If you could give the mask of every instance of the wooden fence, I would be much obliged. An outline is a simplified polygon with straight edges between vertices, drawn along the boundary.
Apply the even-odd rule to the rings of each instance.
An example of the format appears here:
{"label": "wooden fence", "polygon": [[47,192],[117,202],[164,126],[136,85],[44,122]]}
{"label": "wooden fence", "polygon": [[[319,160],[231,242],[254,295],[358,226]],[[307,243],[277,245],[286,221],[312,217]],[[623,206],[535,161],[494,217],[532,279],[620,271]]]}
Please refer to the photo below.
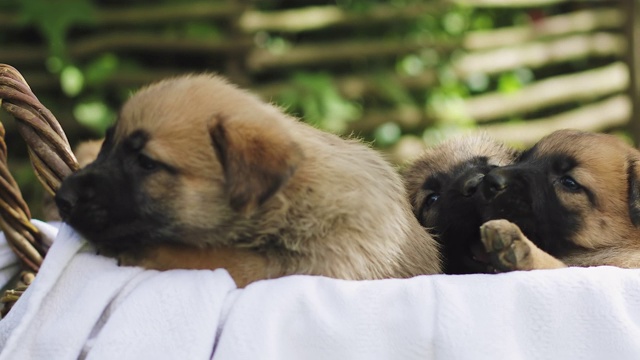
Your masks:
{"label": "wooden fence", "polygon": [[[341,97],[359,105],[358,116],[340,129],[373,140],[381,126],[391,124],[402,137],[392,149],[398,161],[410,156],[424,144],[419,140],[426,129],[466,124],[464,128],[481,129],[498,138],[527,146],[552,130],[567,127],[596,131],[627,129],[635,141],[640,140],[639,71],[640,45],[640,7],[637,0],[606,1],[526,0],[455,0],[451,1],[414,1],[400,7],[383,3],[357,11],[318,2],[308,6],[302,1],[294,1],[257,8],[260,2],[238,1],[209,1],[131,6],[99,6],[89,21],[75,25],[67,34],[65,52],[74,63],[86,64],[106,53],[132,58],[141,66],[129,70],[125,65],[96,84],[102,93],[125,88],[134,88],[158,79],[188,71],[219,71],[271,101],[292,89],[291,77],[299,72],[328,74],[334,87]],[[45,65],[51,51],[40,37],[30,35],[35,29],[23,26],[16,13],[0,13],[0,31],[9,34],[0,40],[0,62],[8,63],[20,69],[36,94],[52,99],[44,103],[58,109],[65,129],[74,129],[69,110],[75,102],[60,93],[59,76],[48,71]],[[453,7],[468,7],[479,9],[521,8],[539,16],[517,26],[504,26],[491,30],[466,32],[456,37],[410,36],[382,37],[372,31],[420,21],[426,14],[437,19]],[[525,69],[534,79],[509,92],[491,86],[445,106],[425,106],[425,100],[433,90],[443,86],[443,76],[450,82],[495,82],[501,75]],[[215,36],[198,37],[171,30],[187,22],[213,23],[221,32]],[[419,59],[430,56],[441,60],[436,64],[422,64],[412,73],[398,72],[398,60],[412,55]],[[376,64],[375,75],[370,70],[370,64]],[[275,37],[280,44],[269,44]]]}

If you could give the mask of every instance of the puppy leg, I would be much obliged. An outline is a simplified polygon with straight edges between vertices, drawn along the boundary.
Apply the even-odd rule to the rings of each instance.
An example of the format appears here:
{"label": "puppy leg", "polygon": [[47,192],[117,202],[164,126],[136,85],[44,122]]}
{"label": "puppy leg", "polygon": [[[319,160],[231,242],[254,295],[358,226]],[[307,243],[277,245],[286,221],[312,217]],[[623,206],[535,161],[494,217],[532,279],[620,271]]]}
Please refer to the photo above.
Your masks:
{"label": "puppy leg", "polygon": [[518,226],[506,220],[493,220],[487,222],[480,227],[481,239],[487,252],[491,255],[491,259],[493,266],[502,271],[545,269],[554,269],[567,267],[567,265],[540,249],[535,244],[525,237]]}
{"label": "puppy leg", "polygon": [[270,267],[266,256],[246,249],[226,247],[215,247],[199,248],[176,244],[157,244],[143,249],[138,249],[138,253],[120,253],[117,257],[119,266],[139,266],[144,268],[162,271],[176,269],[213,270],[221,268],[226,269],[239,287],[244,287],[254,281],[282,276],[274,267]]}

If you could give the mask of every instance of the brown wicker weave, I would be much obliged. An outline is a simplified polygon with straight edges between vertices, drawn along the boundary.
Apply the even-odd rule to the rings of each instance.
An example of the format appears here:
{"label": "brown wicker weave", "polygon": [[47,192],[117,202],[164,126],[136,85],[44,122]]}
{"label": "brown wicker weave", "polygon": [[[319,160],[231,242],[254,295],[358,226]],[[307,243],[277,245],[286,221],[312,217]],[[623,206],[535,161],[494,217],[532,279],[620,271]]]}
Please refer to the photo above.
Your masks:
{"label": "brown wicker weave", "polygon": [[[19,72],[14,68],[5,64],[0,64],[0,106],[16,119],[18,131],[27,143],[29,156],[38,179],[51,195],[55,194],[64,178],[79,168],[78,164],[65,135],[59,123],[50,111],[41,104]],[[4,139],[5,131],[0,122],[0,228],[4,233],[10,246],[21,261],[23,270],[18,288],[7,291],[0,301],[5,304],[5,313],[30,283],[37,272],[48,249],[49,243],[30,222],[31,215],[18,187],[7,166],[7,147]]]}

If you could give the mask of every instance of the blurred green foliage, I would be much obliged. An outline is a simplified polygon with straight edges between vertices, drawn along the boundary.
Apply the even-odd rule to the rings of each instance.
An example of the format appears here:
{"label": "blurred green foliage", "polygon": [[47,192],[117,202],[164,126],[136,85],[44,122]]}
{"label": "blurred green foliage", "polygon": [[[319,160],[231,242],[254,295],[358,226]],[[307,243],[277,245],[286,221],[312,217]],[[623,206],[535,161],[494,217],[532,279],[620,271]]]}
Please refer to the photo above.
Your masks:
{"label": "blurred green foliage", "polygon": [[[58,76],[62,92],[72,100],[72,113],[78,123],[100,136],[113,121],[118,103],[125,100],[131,89],[122,89],[115,98],[104,89],[103,84],[114,74],[124,69],[135,70],[145,68],[140,59],[112,53],[103,54],[93,59],[77,61],[67,55],[66,42],[68,33],[79,24],[90,28],[95,21],[97,3],[90,0],[0,0],[0,8],[19,9],[21,24],[38,28],[47,43],[50,53],[47,69]],[[378,77],[384,86],[383,96],[386,107],[391,108],[409,105],[431,112],[447,115],[429,127],[422,135],[429,138],[460,128],[473,127],[474,123],[456,111],[461,100],[471,95],[495,89],[506,92],[515,91],[534,78],[528,69],[501,75],[496,81],[480,74],[465,80],[453,76],[449,64],[452,57],[459,56],[459,51],[444,55],[433,49],[426,49],[393,60],[395,64],[363,60],[339,71],[361,72],[364,65],[366,72]],[[326,71],[298,70],[287,76],[290,86],[274,98],[280,106],[320,128],[339,133],[347,131],[349,124],[363,115],[363,109],[370,106],[366,99],[348,98],[341,93],[333,81],[334,74]],[[491,29],[496,26],[514,25],[525,20],[526,14],[522,10],[479,9],[454,6],[443,14],[423,14],[410,21],[391,25],[387,29],[367,28],[349,36],[365,38],[376,37],[391,39],[459,39],[466,31]],[[177,36],[196,39],[217,39],[225,36],[218,24],[203,20],[166,25],[160,31],[168,37]],[[426,71],[437,70],[439,82],[435,87],[418,91],[410,91],[383,78],[390,68],[400,76],[418,76]],[[349,11],[362,13],[378,3],[398,7],[427,2],[416,0],[337,0],[326,5],[336,4]],[[404,134],[400,128],[391,123],[383,123],[373,134],[373,140],[380,146],[391,146]],[[276,33],[262,34],[262,45],[271,52],[278,53],[292,46],[297,37]],[[273,10],[288,6],[283,3],[268,1],[256,6]],[[133,6],[147,3],[143,1],[130,1]],[[164,0],[160,2],[182,3],[186,2]],[[148,31],[158,31],[153,26]],[[314,5],[324,5],[320,1]]]}
{"label": "blurred green foliage", "polygon": [[[375,56],[332,63],[305,65],[246,73],[242,86],[258,90],[262,88],[277,89],[277,93],[268,92],[268,98],[289,113],[327,131],[362,137],[380,148],[391,148],[403,138],[420,138],[430,145],[457,133],[479,126],[464,111],[463,103],[471,97],[491,92],[514,93],[536,80],[549,75],[537,69],[521,68],[494,75],[475,73],[463,78],[457,75],[452,64],[466,53],[459,44],[469,32],[529,24],[554,6],[547,6],[545,11],[522,8],[474,8],[449,4],[447,8],[404,16],[402,21],[338,26],[294,32],[261,30],[251,35],[254,49],[284,55],[299,44],[309,45],[378,40],[424,44],[420,49],[397,56]],[[19,47],[25,44],[46,47],[47,57],[45,64],[26,63],[35,74],[47,73],[45,91],[36,90],[37,97],[59,117],[73,144],[85,138],[102,136],[115,119],[119,107],[143,80],[148,79],[156,70],[171,73],[201,71],[226,72],[229,61],[218,59],[225,56],[201,50],[182,53],[143,51],[115,48],[107,52],[89,52],[77,57],[71,49],[78,41],[112,35],[147,34],[186,42],[236,40],[230,29],[234,27],[228,19],[198,17],[188,21],[181,20],[118,23],[112,26],[99,23],[102,10],[168,5],[186,6],[192,3],[220,5],[234,3],[226,0],[0,0],[0,11],[19,15],[15,19],[21,29],[5,27],[11,31],[0,31],[0,62],[4,44]],[[363,14],[377,6],[388,6],[400,9],[410,6],[435,4],[438,0],[271,0],[248,3],[251,8],[268,12],[336,5],[349,14]],[[35,182],[32,172],[21,162],[14,173],[23,190],[29,191]],[[339,81],[345,78],[362,78],[374,91],[351,91]],[[417,125],[408,126],[399,119],[405,113],[422,115]],[[241,72],[248,53],[241,50],[234,54]],[[362,119],[377,114],[371,127],[360,126]],[[434,74],[435,81],[421,83],[425,74]],[[498,121],[520,122],[525,120],[515,117]],[[545,71],[561,73],[558,67]],[[440,48],[434,43],[454,45]],[[576,69],[586,66],[578,63]]]}
{"label": "blurred green foliage", "polygon": [[308,122],[319,128],[336,133],[342,133],[346,131],[348,122],[358,119],[361,115],[361,108],[357,102],[350,101],[341,96],[338,89],[334,86],[332,76],[326,73],[314,73],[302,72],[293,75],[288,88],[282,92],[276,101],[288,111],[299,114]]}
{"label": "blurred green foliage", "polygon": [[21,21],[24,25],[35,25],[46,39],[52,56],[61,57],[65,57],[65,41],[67,32],[73,25],[80,24],[90,24],[94,22],[94,7],[92,2],[87,0],[28,0],[24,1],[17,1],[16,4],[20,9]]}

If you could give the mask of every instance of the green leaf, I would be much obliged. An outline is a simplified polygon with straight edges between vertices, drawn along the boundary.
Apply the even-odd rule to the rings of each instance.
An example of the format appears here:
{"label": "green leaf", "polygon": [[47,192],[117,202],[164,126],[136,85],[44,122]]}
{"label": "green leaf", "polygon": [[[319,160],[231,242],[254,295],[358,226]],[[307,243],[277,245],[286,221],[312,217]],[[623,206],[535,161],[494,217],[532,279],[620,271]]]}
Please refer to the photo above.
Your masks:
{"label": "green leaf", "polygon": [[520,79],[515,72],[510,72],[508,73],[501,74],[498,80],[498,90],[503,93],[507,94],[516,92],[521,89],[523,85]]}
{"label": "green leaf", "polygon": [[87,101],[78,104],[74,107],[73,112],[74,116],[79,123],[101,135],[105,133],[107,128],[111,125],[112,121],[115,117],[115,113],[102,101]]}
{"label": "green leaf", "polygon": [[375,134],[375,139],[376,143],[382,146],[386,146],[391,145],[397,142],[402,134],[401,128],[396,123],[392,122],[388,122],[381,125],[376,129]]}
{"label": "green leaf", "polygon": [[62,71],[60,75],[61,88],[66,95],[70,97],[74,97],[80,93],[84,85],[84,76],[82,72],[77,68],[73,66],[66,66]]}
{"label": "green leaf", "polygon": [[278,103],[290,112],[298,113],[304,121],[322,129],[332,132],[340,133],[346,130],[348,122],[356,119],[360,117],[362,111],[358,103],[344,99],[336,88],[330,75],[321,73],[306,73],[302,72],[294,75],[291,81],[292,87],[278,96]]}
{"label": "green leaf", "polygon": [[210,23],[196,22],[190,22],[185,25],[184,31],[186,36],[190,38],[201,39],[219,39],[223,36],[219,28],[214,25]]}
{"label": "green leaf", "polygon": [[103,55],[89,63],[85,68],[84,72],[87,85],[98,85],[102,84],[119,69],[119,61],[118,57],[111,53]]}
{"label": "green leaf", "polygon": [[91,2],[86,0],[30,0],[20,2],[21,9],[22,21],[28,24],[34,24],[40,31],[47,40],[51,53],[56,56],[63,56],[65,51],[65,43],[67,31],[74,24],[91,24],[95,22],[95,14],[93,6]]}

